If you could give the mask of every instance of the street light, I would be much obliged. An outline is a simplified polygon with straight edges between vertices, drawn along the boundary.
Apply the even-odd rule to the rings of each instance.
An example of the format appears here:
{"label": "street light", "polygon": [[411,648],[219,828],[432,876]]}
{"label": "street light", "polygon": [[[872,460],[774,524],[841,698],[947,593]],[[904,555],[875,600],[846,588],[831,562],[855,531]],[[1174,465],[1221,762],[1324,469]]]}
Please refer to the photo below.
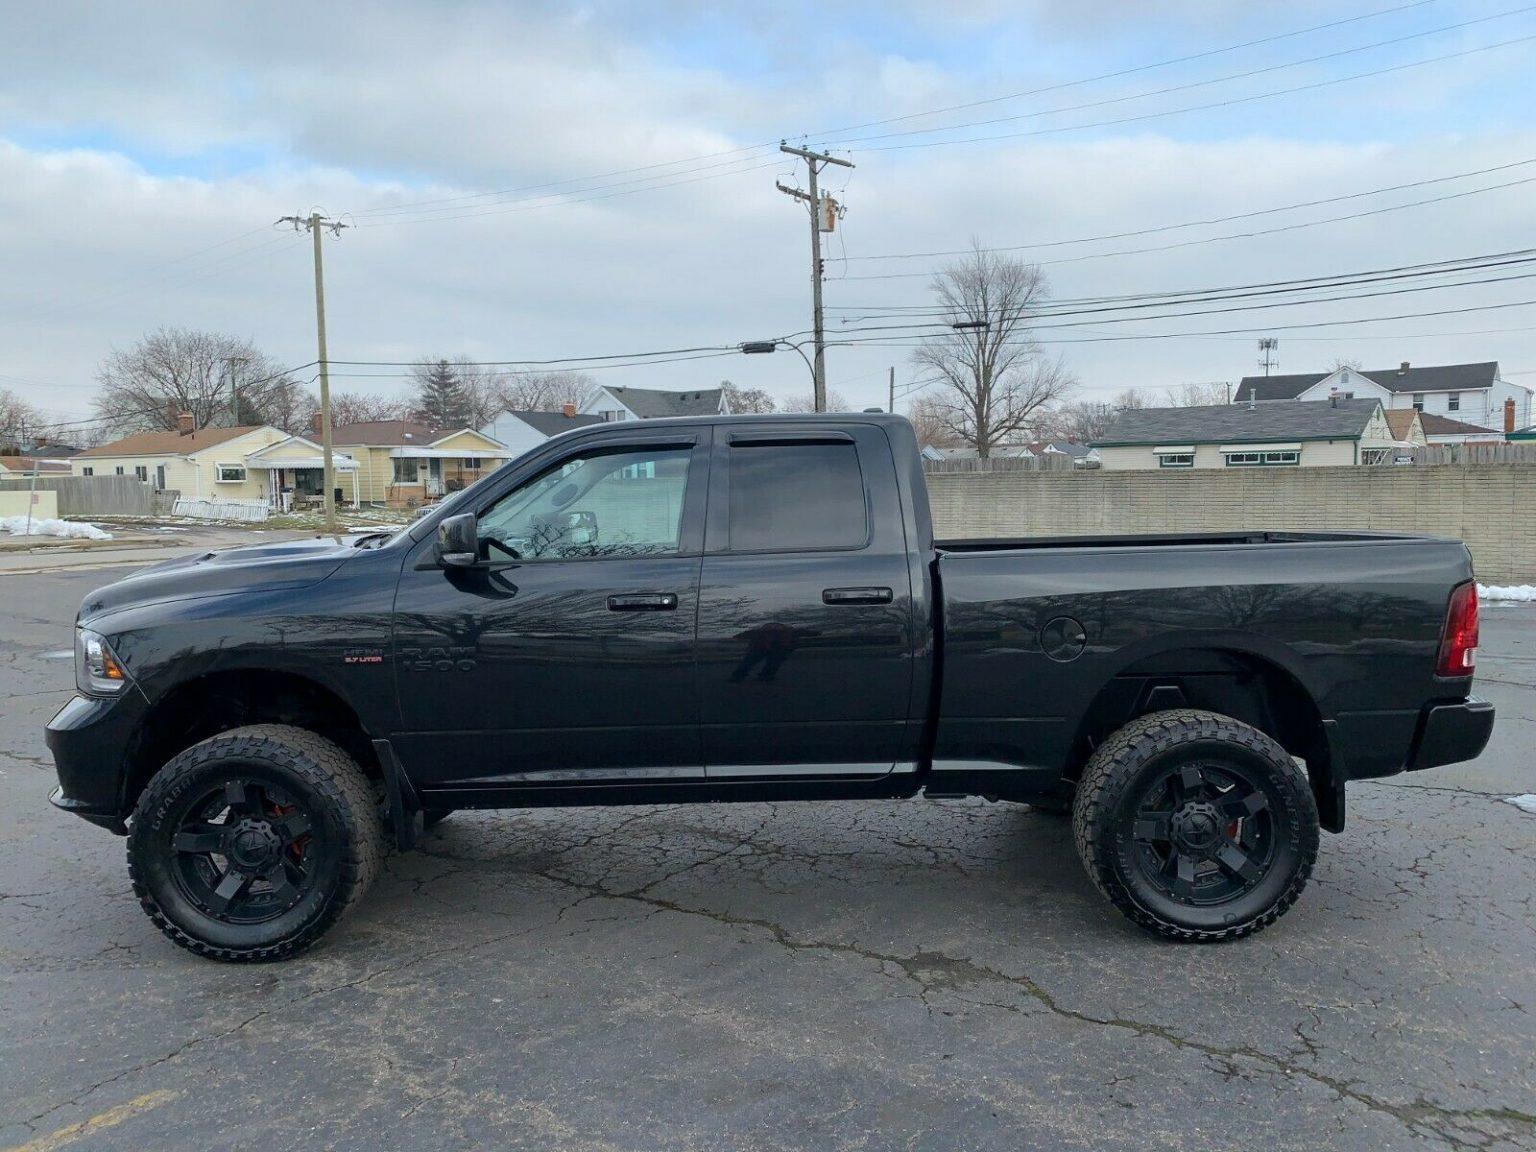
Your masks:
{"label": "street light", "polygon": [[772,340],[749,341],[739,345],[739,350],[744,354],[762,354],[773,353],[780,347],[794,349],[806,364],[814,383],[816,370],[801,348],[799,344],[781,338]]}

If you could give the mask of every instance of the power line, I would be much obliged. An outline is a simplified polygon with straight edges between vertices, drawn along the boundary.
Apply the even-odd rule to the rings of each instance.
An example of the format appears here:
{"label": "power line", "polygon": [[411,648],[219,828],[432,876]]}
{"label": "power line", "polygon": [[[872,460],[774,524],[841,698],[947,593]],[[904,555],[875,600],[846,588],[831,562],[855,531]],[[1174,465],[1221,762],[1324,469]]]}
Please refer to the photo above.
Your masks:
{"label": "power line", "polygon": [[[1474,189],[1315,220],[1181,241],[1165,245],[1112,251],[1038,261],[1042,267],[1129,255],[1156,253],[1239,239],[1250,239],[1403,211],[1412,208],[1447,202],[1536,182],[1536,176]],[[925,278],[932,277],[932,270],[927,272],[870,274],[842,277],[846,281],[864,281]]]}
{"label": "power line", "polygon": [[1536,39],[1536,33],[1419,60],[1271,91],[1213,102],[1101,121],[960,139],[874,145],[865,151],[891,151],[954,146],[1007,140],[1140,122],[1199,111],[1228,107],[1332,86],[1353,81],[1387,75],[1450,60],[1463,58]]}
{"label": "power line", "polygon": [[1318,55],[1229,74],[1101,100],[1017,114],[999,118],[908,130],[840,141],[844,145],[861,145],[888,139],[997,125],[1036,117],[1090,109],[1196,89],[1340,58],[1522,14],[1536,9],[1536,4],[1523,7]]}

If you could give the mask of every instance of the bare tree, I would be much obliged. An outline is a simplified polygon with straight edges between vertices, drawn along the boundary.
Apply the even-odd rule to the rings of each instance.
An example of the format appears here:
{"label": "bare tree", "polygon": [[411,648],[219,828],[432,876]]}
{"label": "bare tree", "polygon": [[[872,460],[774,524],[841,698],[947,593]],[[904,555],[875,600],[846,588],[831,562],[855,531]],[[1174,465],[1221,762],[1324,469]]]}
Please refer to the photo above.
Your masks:
{"label": "bare tree", "polygon": [[725,394],[730,411],[734,414],[767,414],[777,411],[777,404],[772,395],[761,389],[748,389],[737,386],[728,380],[722,380],[720,385]]}
{"label": "bare tree", "polygon": [[503,408],[519,411],[560,411],[566,404],[580,406],[598,385],[591,375],[574,371],[501,373],[497,379],[496,392],[498,410]]}
{"label": "bare tree", "polygon": [[1166,390],[1167,405],[1173,407],[1188,407],[1226,404],[1230,402],[1230,386],[1225,382],[1218,381],[1203,383],[1188,383]]}
{"label": "bare tree", "polygon": [[0,389],[0,450],[10,453],[20,451],[29,441],[47,437],[49,431],[40,411],[33,405],[7,389]]}
{"label": "bare tree", "polygon": [[228,335],[171,327],[155,331],[127,350],[114,350],[102,363],[96,376],[101,389],[93,405],[103,424],[119,434],[147,430],[176,428],[179,414],[190,413],[196,428],[248,421],[258,423],[267,422],[266,408],[275,397],[292,391],[293,381],[274,360],[258,350],[250,341]]}
{"label": "bare tree", "polygon": [[[779,410],[789,413],[815,412],[814,393],[792,395],[781,403]],[[844,412],[851,411],[850,402],[840,393],[830,389],[826,393],[826,412]]]}
{"label": "bare tree", "polygon": [[983,325],[924,340],[912,358],[922,371],[941,380],[940,391],[934,392],[933,418],[984,459],[995,446],[1026,436],[1051,406],[1064,400],[1074,390],[1075,381],[1062,359],[1049,359],[1030,331],[1034,311],[1049,297],[1045,276],[1038,266],[986,251],[973,238],[971,254],[946,266],[932,281],[931,289],[938,299],[945,323]]}
{"label": "bare tree", "polygon": [[356,423],[408,419],[412,404],[405,396],[376,396],[353,392],[342,391],[330,393],[333,426]]}
{"label": "bare tree", "polygon": [[942,448],[960,447],[961,443],[955,433],[946,426],[941,413],[942,404],[937,397],[919,396],[909,404],[907,417],[913,426],[919,445],[923,447],[930,446]]}
{"label": "bare tree", "polygon": [[1340,356],[1334,359],[1331,367],[1330,372],[1335,372],[1342,368],[1348,368],[1357,371],[1361,370],[1362,361],[1357,358]]}
{"label": "bare tree", "polygon": [[1127,388],[1109,401],[1079,401],[1063,405],[1049,413],[1049,435],[1078,443],[1090,443],[1099,438],[1110,421],[1118,412],[1146,408],[1144,394],[1133,388]]}

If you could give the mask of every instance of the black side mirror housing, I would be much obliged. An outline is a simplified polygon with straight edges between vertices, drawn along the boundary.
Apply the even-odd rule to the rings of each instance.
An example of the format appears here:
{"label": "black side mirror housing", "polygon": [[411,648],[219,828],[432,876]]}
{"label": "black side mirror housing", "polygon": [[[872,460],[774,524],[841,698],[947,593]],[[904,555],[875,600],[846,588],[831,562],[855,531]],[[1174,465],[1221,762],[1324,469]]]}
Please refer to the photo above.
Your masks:
{"label": "black side mirror housing", "polygon": [[437,527],[437,545],[440,562],[445,566],[462,568],[475,566],[479,561],[479,548],[477,518],[472,512],[444,518]]}

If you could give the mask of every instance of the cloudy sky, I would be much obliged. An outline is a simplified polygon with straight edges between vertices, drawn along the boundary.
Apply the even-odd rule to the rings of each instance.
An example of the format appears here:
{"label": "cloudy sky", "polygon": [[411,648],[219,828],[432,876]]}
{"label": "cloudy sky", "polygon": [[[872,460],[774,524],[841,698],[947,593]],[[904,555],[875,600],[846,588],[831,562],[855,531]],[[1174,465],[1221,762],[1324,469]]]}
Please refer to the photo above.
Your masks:
{"label": "cloudy sky", "polygon": [[[1058,300],[1273,282],[1536,247],[1536,5],[1438,1],[1060,0],[754,4],[312,3],[113,5],[2,0],[0,17],[0,382],[60,418],[88,415],[97,363],[162,324],[246,335],[286,364],[314,360],[312,277],[307,238],[270,227],[276,216],[318,208],[357,225],[325,248],[332,358],[398,362],[435,354],[526,361],[732,344],[809,329],[808,228],[802,213],[773,183],[804,183],[804,169],[776,150],[780,137],[834,150],[857,165],[827,174],[847,213],[828,243],[826,296],[833,339],[860,341],[829,350],[829,382],[858,407],[884,403],[887,366],[908,383],[911,334],[866,331],[930,300],[926,279],[942,256],[976,239],[1042,262]],[[1047,332],[1089,395],[1236,378],[1255,369],[1257,335],[1278,335],[1282,371],[1323,369],[1342,356],[1376,365],[1498,359],[1512,378],[1536,384],[1536,305],[1487,308],[1536,299],[1536,278],[1258,311],[1085,324]],[[710,387],[723,378],[785,396],[809,390],[805,365],[786,353],[723,356],[603,371],[614,384]],[[355,368],[337,386],[387,393],[402,387],[391,367]],[[1329,327],[1317,323],[1435,311],[1447,314]]]}

